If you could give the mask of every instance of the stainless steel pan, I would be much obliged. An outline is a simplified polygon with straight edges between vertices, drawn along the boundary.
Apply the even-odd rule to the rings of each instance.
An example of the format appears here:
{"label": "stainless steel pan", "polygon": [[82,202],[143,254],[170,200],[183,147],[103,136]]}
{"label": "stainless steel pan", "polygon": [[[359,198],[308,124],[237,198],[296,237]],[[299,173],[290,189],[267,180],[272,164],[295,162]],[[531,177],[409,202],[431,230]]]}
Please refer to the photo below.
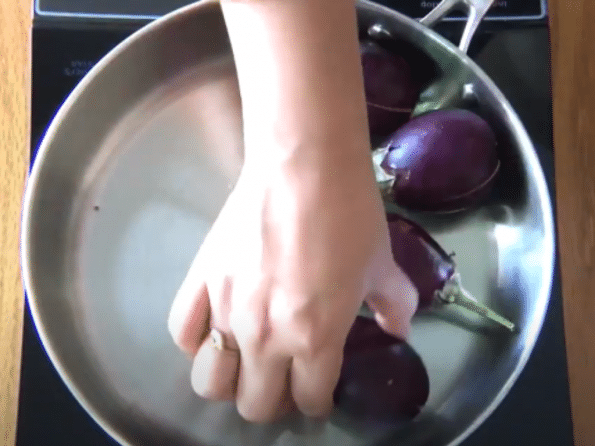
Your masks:
{"label": "stainless steel pan", "polygon": [[[189,384],[189,362],[176,350],[167,332],[166,321],[170,304],[186,270],[233,185],[242,164],[240,100],[228,38],[219,5],[209,0],[181,9],[145,27],[118,46],[85,77],[63,105],[43,140],[26,190],[22,240],[23,277],[35,323],[52,362],[77,400],[110,435],[125,445],[363,445],[381,441],[380,437],[339,427],[335,419],[317,427],[301,419],[274,426],[255,426],[242,421],[230,403],[207,403],[194,395]],[[424,359],[431,378],[431,395],[425,411],[411,426],[383,436],[382,444],[423,445],[456,445],[474,431],[508,393],[526,363],[541,328],[549,297],[554,259],[554,239],[552,211],[544,177],[530,139],[511,106],[487,76],[461,50],[421,24],[386,8],[364,1],[358,3],[359,25],[363,31],[380,24],[386,32],[415,44],[432,58],[445,74],[456,72],[461,94],[474,92],[476,109],[490,121],[502,143],[504,167],[497,195],[485,206],[460,218],[422,221],[447,250],[455,251],[465,286],[479,299],[518,324],[519,332],[513,335],[481,321],[447,311],[415,317],[411,343]]]}

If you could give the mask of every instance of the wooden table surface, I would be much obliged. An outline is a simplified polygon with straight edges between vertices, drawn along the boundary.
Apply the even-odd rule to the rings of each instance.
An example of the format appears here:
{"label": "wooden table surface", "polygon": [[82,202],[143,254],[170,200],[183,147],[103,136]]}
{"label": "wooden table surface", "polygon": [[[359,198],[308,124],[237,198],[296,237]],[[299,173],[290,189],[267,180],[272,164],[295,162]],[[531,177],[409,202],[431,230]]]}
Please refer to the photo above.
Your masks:
{"label": "wooden table surface", "polygon": [[0,443],[7,446],[14,444],[18,397],[24,300],[20,277],[19,254],[19,234],[21,203],[29,156],[30,108],[30,84],[31,0],[0,0],[0,421]]}
{"label": "wooden table surface", "polygon": [[[577,446],[595,445],[595,0],[549,0],[551,31],[554,111],[554,138],[558,218],[558,237],[561,264],[566,338],[575,440]],[[0,207],[1,213],[0,236],[0,433],[0,444],[13,445],[15,440],[24,302],[19,269],[19,233],[21,201],[29,157],[31,32],[31,0],[0,0]]]}

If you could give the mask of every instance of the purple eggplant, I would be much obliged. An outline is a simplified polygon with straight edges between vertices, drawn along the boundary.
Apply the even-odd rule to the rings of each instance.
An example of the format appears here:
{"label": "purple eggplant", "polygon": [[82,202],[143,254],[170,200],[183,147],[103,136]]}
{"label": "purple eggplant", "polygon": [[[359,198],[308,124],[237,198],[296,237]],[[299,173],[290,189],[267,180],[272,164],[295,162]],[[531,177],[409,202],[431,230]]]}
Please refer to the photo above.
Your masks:
{"label": "purple eggplant", "polygon": [[397,424],[410,421],[417,416],[427,401],[429,393],[429,378],[425,367],[419,355],[405,342],[384,333],[374,320],[358,315],[348,336],[344,350],[344,359],[339,380],[334,393],[334,402],[341,411],[360,421],[373,424],[382,423]]}
{"label": "purple eggplant", "polygon": [[429,307],[435,304],[456,304],[493,321],[513,331],[515,327],[513,323],[476,301],[461,285],[454,261],[436,241],[419,225],[395,213],[388,213],[387,217],[392,251],[395,262],[402,268],[417,289],[419,297],[419,304],[418,311]]}
{"label": "purple eggplant", "polygon": [[367,104],[369,127],[371,133],[385,137],[396,130],[410,119],[410,114],[418,99],[421,86],[416,82],[412,75],[411,67],[404,58],[383,48],[374,41],[365,40],[360,43],[360,53],[364,79],[364,86]]}
{"label": "purple eggplant", "polygon": [[493,187],[500,165],[497,152],[497,143],[495,135],[488,123],[476,114],[467,110],[456,109],[434,111],[412,119],[392,134],[379,149],[383,155],[380,166],[390,180],[390,200],[399,205],[410,210],[445,213],[461,211],[475,206],[487,198]]}

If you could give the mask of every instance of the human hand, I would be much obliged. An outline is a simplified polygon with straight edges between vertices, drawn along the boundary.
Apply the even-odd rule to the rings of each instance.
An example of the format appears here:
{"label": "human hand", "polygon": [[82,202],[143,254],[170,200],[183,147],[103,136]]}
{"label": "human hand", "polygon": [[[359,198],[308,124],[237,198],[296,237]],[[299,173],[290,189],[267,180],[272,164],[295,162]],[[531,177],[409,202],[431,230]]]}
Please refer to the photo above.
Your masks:
{"label": "human hand", "polygon": [[[417,292],[393,260],[384,210],[366,151],[360,162],[314,162],[306,159],[265,165],[245,164],[235,187],[202,245],[173,303],[169,320],[169,329],[177,345],[193,358],[192,385],[197,394],[208,399],[235,401],[240,414],[249,421],[270,422],[297,407],[306,416],[325,417],[332,408],[332,394],[339,377],[346,337],[364,299],[376,314],[377,321],[383,329],[401,338],[407,338],[411,318],[417,307]],[[222,332],[230,350],[216,350],[207,334],[212,327]]]}

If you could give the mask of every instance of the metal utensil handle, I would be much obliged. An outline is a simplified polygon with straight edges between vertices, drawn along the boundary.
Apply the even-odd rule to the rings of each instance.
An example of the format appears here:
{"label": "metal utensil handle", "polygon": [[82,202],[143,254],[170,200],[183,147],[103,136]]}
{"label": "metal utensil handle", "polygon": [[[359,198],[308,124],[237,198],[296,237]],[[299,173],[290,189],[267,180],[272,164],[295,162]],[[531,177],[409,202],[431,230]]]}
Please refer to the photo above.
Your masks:
{"label": "metal utensil handle", "polygon": [[480,23],[495,0],[442,0],[432,11],[427,14],[424,18],[420,19],[420,23],[428,27],[432,27],[434,25],[454,9],[464,5],[468,12],[468,19],[458,48],[465,53],[467,52],[472,38]]}

